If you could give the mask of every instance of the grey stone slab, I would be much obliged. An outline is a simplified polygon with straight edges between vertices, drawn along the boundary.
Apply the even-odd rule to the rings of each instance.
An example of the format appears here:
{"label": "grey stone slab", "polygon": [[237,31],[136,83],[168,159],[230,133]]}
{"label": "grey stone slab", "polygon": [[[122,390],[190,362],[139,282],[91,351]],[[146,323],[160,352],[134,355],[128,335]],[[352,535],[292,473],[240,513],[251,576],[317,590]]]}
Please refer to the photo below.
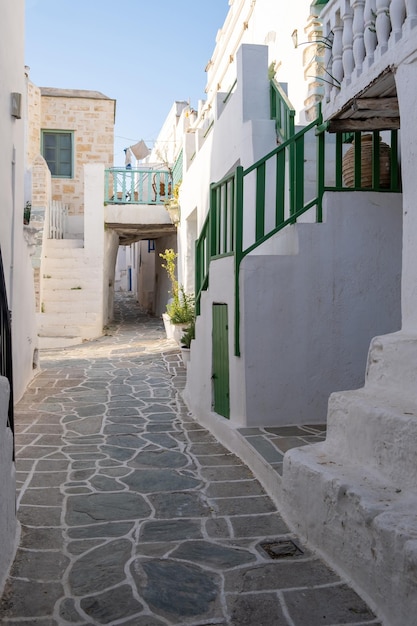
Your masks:
{"label": "grey stone slab", "polygon": [[53,528],[35,528],[22,525],[21,529],[20,546],[23,548],[41,550],[49,549],[50,550],[59,550],[63,548],[63,533],[61,529]]}
{"label": "grey stone slab", "polygon": [[123,491],[126,487],[117,481],[112,478],[101,475],[95,475],[90,479],[89,483],[95,490],[100,491]]}
{"label": "grey stone slab", "polygon": [[206,455],[199,455],[198,460],[199,464],[203,467],[211,467],[215,466],[217,467],[224,466],[239,465],[243,465],[242,461],[234,455],[229,453],[230,454]]}
{"label": "grey stone slab", "polygon": [[88,495],[72,496],[68,497],[66,517],[66,524],[73,525],[92,524],[98,522],[137,519],[147,517],[151,511],[149,506],[145,500],[139,494],[133,493],[98,493]]}
{"label": "grey stone slab", "polygon": [[282,437],[293,437],[302,436],[306,432],[299,426],[282,426],[278,427],[265,427],[264,429],[266,433],[271,433],[275,435],[278,435]]}
{"label": "grey stone slab", "polygon": [[293,448],[300,447],[307,445],[305,441],[298,437],[284,437],[286,438],[274,439],[274,444],[283,454],[287,451]]}
{"label": "grey stone slab", "polygon": [[77,556],[89,552],[93,548],[103,545],[105,539],[92,539],[88,540],[73,541],[69,542],[67,546],[67,551],[68,549],[69,554]]}
{"label": "grey stone slab", "polygon": [[87,494],[92,492],[92,489],[86,486],[70,486],[65,488],[64,487],[65,494],[68,495],[76,495]]}
{"label": "grey stone slab", "polygon": [[208,506],[198,493],[190,493],[182,494],[180,493],[170,494],[169,498],[166,494],[149,495],[148,498],[155,510],[155,519],[191,518],[195,517],[198,518],[210,515],[210,510]]}
{"label": "grey stone slab", "polygon": [[250,496],[252,497],[230,498],[212,499],[211,502],[219,515],[227,515],[258,514],[270,512],[274,512],[276,509],[271,499],[267,496]]}
{"label": "grey stone slab", "polygon": [[40,550],[37,546],[36,550],[26,549],[18,549],[11,570],[11,575],[18,578],[35,580],[38,582],[55,582],[61,578],[69,563],[69,559],[62,554],[57,550]]}
{"label": "grey stone slab", "polygon": [[228,481],[212,483],[206,490],[207,497],[211,498],[244,496],[257,495],[263,495],[264,491],[260,484],[257,480],[244,480],[240,481]]}
{"label": "grey stone slab", "polygon": [[[147,614],[145,615],[138,615],[132,620],[124,621],[122,626],[166,626],[166,620],[162,621],[151,615]],[[220,624],[216,626],[221,626]]]}
{"label": "grey stone slab", "polygon": [[345,624],[371,621],[376,617],[359,596],[350,588],[346,585],[340,585],[321,588],[317,587],[303,590],[284,592],[284,599],[291,618],[296,626],[305,626],[306,615],[308,615],[309,626],[324,626],[339,623]]}
{"label": "grey stone slab", "polygon": [[138,559],[132,563],[131,571],[140,595],[155,613],[169,620],[176,620],[172,623],[181,623],[180,619],[195,618],[202,616],[206,619],[214,618],[222,613],[219,604],[219,597],[220,579],[214,574],[205,572],[199,567],[167,560],[157,561],[142,561]]}
{"label": "grey stone slab", "polygon": [[201,485],[201,481],[191,477],[178,474],[175,470],[163,469],[141,469],[133,472],[127,477],[121,479],[121,482],[125,483],[130,489],[144,494],[160,492],[165,492],[184,491],[194,489]]}
{"label": "grey stone slab", "polygon": [[114,401],[110,400],[107,404],[109,409],[118,409],[125,408],[123,409],[134,408],[141,408],[145,406],[145,404],[142,400],[138,399],[133,399],[128,400],[120,401]]}
{"label": "grey stone slab", "polygon": [[103,418],[100,414],[100,416],[93,416],[86,418],[80,418],[75,421],[73,421],[67,427],[70,431],[84,435],[91,434],[100,434],[103,422]]}
{"label": "grey stone slab", "polygon": [[63,596],[63,590],[62,585],[58,582],[52,582],[44,583],[35,581],[15,580],[11,579],[6,583],[5,590],[0,603],[0,614],[2,618],[25,617],[42,617],[52,615],[55,603]]}
{"label": "grey stone slab", "polygon": [[104,467],[101,471],[100,469],[100,475],[104,476],[113,477],[118,477],[125,476],[131,472],[132,470],[128,468],[121,466],[117,466],[115,467],[107,467],[109,468]]}
{"label": "grey stone slab", "polygon": [[279,462],[283,460],[283,455],[268,439],[263,436],[252,436],[247,438],[247,440],[254,449],[258,451],[265,460],[270,463],[275,462]]}
{"label": "grey stone slab", "polygon": [[125,461],[129,460],[136,455],[136,449],[117,446],[103,445],[101,448],[102,452],[109,456],[111,459],[119,461]]}
{"label": "grey stone slab", "polygon": [[[166,414],[167,412],[167,408],[168,408],[166,403],[162,404],[159,398],[159,402],[155,402],[151,404],[149,404],[143,409],[142,410],[143,414],[150,418],[157,414]],[[175,412],[170,412],[170,415],[175,416]]]}
{"label": "grey stone slab", "polygon": [[197,539],[202,537],[201,522],[195,520],[182,519],[178,520],[154,521],[144,522],[140,529],[139,542],[163,542],[184,540],[192,538]]}
{"label": "grey stone slab", "polygon": [[125,576],[124,567],[131,554],[132,546],[131,542],[125,539],[119,539],[107,543],[103,546],[94,549],[79,558],[73,565],[68,576],[68,582],[72,595],[77,596],[84,596],[103,591],[103,590],[121,583],[125,580]]}
{"label": "grey stone slab", "polygon": [[64,598],[59,605],[59,615],[61,619],[71,623],[82,623],[83,617],[79,613],[75,605],[74,599],[70,598]]}
{"label": "grey stone slab", "polygon": [[178,447],[178,442],[169,435],[162,433],[156,433],[152,434],[143,434],[143,438],[155,444],[164,448],[170,449]]}
{"label": "grey stone slab", "polygon": [[139,408],[131,407],[114,407],[108,409],[107,414],[114,421],[116,421],[112,418],[123,417],[121,418],[127,418],[130,416],[139,416]]}
{"label": "grey stone slab", "polygon": [[189,449],[191,453],[197,456],[206,455],[224,455],[231,454],[228,449],[218,442],[212,443],[192,443]]}
{"label": "grey stone slab", "polygon": [[213,539],[218,538],[230,538],[231,532],[228,524],[225,518],[210,518],[205,521],[205,527],[207,535]]}
{"label": "grey stone slab", "polygon": [[232,526],[234,535],[236,537],[262,537],[275,536],[289,533],[289,530],[286,524],[280,515],[274,511],[272,514],[250,516],[236,516],[229,519]]}
{"label": "grey stone slab", "polygon": [[61,507],[46,507],[48,506],[39,507],[28,505],[24,505],[20,504],[18,511],[18,518],[21,524],[38,527],[42,526],[45,527],[61,527]]}
{"label": "grey stone slab", "polygon": [[21,499],[21,504],[24,505],[47,506],[62,506],[63,498],[64,497],[59,488],[50,487],[45,489],[43,488],[38,488],[34,489],[30,487],[26,489]]}
{"label": "grey stone slab", "polygon": [[270,563],[259,565],[249,568],[243,568],[238,571],[229,572],[225,574],[225,590],[232,592],[249,592],[308,587],[335,583],[339,581],[338,576],[323,563],[317,560],[305,561],[290,560],[290,558],[285,560],[275,560]]}
{"label": "grey stone slab", "polygon": [[96,524],[89,526],[68,528],[67,532],[69,537],[73,539],[86,539],[106,537],[122,537],[128,534],[133,529],[134,522],[111,522],[113,523]]}
{"label": "grey stone slab", "polygon": [[107,446],[116,446],[126,448],[131,448],[135,450],[143,447],[147,442],[138,434],[114,434],[107,437]]}
{"label": "grey stone slab", "polygon": [[175,413],[167,412],[163,413],[150,413],[146,414],[146,418],[151,422],[157,423],[160,422],[166,422],[171,423],[171,429],[172,427],[172,423],[177,417]]}
{"label": "grey stone slab", "polygon": [[70,461],[68,459],[58,460],[47,459],[43,459],[38,461],[37,466],[37,471],[42,472],[46,472],[50,471],[54,472],[59,471],[64,471],[68,469],[70,465]]}
{"label": "grey stone slab", "polygon": [[253,479],[254,477],[252,473],[247,466],[241,465],[237,465],[235,466],[204,467],[200,471],[203,478],[211,482],[218,481],[232,481],[249,479]]}
{"label": "grey stone slab", "polygon": [[173,430],[174,426],[172,421],[168,422],[162,422],[148,423],[146,429],[148,433],[156,433],[160,432],[164,433],[171,432],[169,431],[174,432]]}
{"label": "grey stone slab", "polygon": [[[261,594],[241,594],[237,595],[231,594],[226,596],[227,604],[230,616],[230,626],[288,626],[288,622],[285,617],[278,598],[276,594],[270,593],[265,593]],[[304,621],[303,626],[314,626],[311,622]]]}
{"label": "grey stone slab", "polygon": [[114,589],[107,590],[103,593],[81,599],[80,606],[90,618],[97,621],[102,624],[109,624],[121,619],[129,617],[139,612],[144,607],[133,595],[131,587],[127,585],[122,585]]}
{"label": "grey stone slab", "polygon": [[21,450],[17,450],[16,455],[17,459],[40,459],[48,456],[57,449],[53,447],[39,446],[34,445],[29,447],[25,447]]}
{"label": "grey stone slab", "polygon": [[103,431],[105,435],[117,435],[134,434],[139,433],[143,431],[142,424],[145,421],[141,418],[137,418],[141,420],[142,423],[128,424],[123,423],[121,424],[109,424],[105,425]]}
{"label": "grey stone slab", "polygon": [[215,568],[213,569],[225,570],[246,564],[256,560],[256,556],[248,551],[218,544],[214,542],[206,541],[186,541],[171,553],[171,558],[177,558],[183,561],[187,561],[204,564],[204,567]]}
{"label": "grey stone slab", "polygon": [[186,455],[178,451],[160,450],[149,451],[145,450],[136,455],[135,458],[129,461],[129,466],[133,468],[145,467],[164,468],[181,468],[188,465],[189,461]]}

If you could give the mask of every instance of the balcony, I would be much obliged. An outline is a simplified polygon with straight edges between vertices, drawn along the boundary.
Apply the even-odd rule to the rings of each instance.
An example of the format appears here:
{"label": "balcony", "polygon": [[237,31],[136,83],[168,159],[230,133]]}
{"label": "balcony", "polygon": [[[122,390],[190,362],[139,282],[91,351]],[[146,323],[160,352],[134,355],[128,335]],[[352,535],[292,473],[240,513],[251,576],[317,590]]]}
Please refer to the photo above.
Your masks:
{"label": "balcony", "polygon": [[324,66],[325,84],[324,117],[330,120],[330,131],[390,130],[399,128],[399,113],[394,72],[394,68],[415,50],[415,40],[417,20],[417,0],[330,0],[321,13],[323,28]]}
{"label": "balcony", "polygon": [[119,168],[116,167],[105,170],[105,194],[104,198],[105,204],[123,204],[162,205],[172,199],[173,188],[171,175],[168,170],[161,170],[137,168],[133,169]]}

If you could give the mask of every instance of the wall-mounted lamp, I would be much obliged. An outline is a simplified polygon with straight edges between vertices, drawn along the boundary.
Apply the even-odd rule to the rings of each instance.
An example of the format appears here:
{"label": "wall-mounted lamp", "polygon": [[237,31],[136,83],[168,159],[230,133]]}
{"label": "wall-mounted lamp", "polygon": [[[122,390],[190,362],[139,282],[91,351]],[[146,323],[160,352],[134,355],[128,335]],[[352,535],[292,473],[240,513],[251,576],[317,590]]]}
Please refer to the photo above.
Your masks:
{"label": "wall-mounted lamp", "polygon": [[298,30],[296,29],[292,32],[291,37],[293,42],[294,48],[297,48],[298,46]]}
{"label": "wall-mounted lamp", "polygon": [[169,215],[172,223],[177,227],[180,221],[180,209],[179,205],[177,205],[173,204],[173,205],[169,206],[171,205],[166,206]]}
{"label": "wall-mounted lamp", "polygon": [[11,95],[11,115],[17,119],[21,119],[21,94],[16,92],[12,92]]}

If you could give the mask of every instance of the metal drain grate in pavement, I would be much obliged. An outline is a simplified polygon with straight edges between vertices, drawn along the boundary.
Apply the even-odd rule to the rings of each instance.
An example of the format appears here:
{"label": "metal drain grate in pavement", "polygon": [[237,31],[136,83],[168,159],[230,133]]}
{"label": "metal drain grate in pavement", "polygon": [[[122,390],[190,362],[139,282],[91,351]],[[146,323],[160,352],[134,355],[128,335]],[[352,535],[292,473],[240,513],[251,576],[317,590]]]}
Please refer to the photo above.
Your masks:
{"label": "metal drain grate in pavement", "polygon": [[305,553],[291,540],[277,540],[279,541],[265,542],[259,544],[261,549],[272,559],[276,559],[289,558],[299,556]]}

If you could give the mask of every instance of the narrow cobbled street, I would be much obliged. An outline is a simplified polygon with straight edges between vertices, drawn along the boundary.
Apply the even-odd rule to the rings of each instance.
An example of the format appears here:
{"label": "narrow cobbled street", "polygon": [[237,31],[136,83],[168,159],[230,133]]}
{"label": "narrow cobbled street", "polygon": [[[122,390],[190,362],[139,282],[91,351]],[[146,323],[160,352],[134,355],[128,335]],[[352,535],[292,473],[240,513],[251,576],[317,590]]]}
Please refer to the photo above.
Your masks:
{"label": "narrow cobbled street", "polygon": [[[21,526],[20,544],[1,601],[1,624],[25,626],[85,626],[106,624],[130,626],[207,625],[261,626],[372,625],[381,624],[354,591],[290,533],[270,498],[242,461],[227,450],[190,415],[180,396],[186,374],[174,343],[165,339],[162,323],[141,313],[132,297],[126,296],[116,301],[116,318],[104,337],[72,348],[43,352],[40,372],[15,410],[18,496],[18,516]],[[278,558],[283,545],[295,547],[290,557]]]}

